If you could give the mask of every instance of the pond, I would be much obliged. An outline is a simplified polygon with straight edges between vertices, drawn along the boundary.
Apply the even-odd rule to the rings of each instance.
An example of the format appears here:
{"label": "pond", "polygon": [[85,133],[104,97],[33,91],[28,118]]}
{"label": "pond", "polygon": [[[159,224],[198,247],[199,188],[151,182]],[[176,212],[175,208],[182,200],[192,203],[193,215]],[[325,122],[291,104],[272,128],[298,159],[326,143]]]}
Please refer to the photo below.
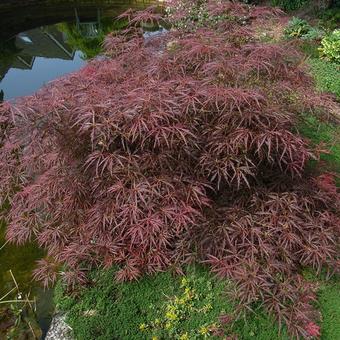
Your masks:
{"label": "pond", "polygon": [[[114,1],[107,0],[99,1],[65,1],[59,0],[53,1],[31,0],[29,6],[3,7],[3,0],[0,9],[0,100],[14,100],[19,97],[32,94],[48,82],[63,75],[77,70],[83,66],[89,58],[93,58],[100,53],[102,40],[108,32],[120,29],[123,23],[113,19],[130,7],[142,9],[155,1],[144,0],[126,1],[122,0]],[[29,299],[36,300],[35,322],[43,339],[48,328],[53,311],[52,298],[53,290],[44,291],[37,283],[33,282],[31,274],[37,260],[43,256],[43,251],[34,244],[30,244],[19,247],[5,243],[5,225],[0,220],[0,339],[6,338],[6,330],[11,322],[3,315],[8,312],[12,318],[15,313],[15,305],[6,306],[3,302],[9,299],[17,299],[18,289],[11,294],[4,296],[18,285],[22,296],[29,294]],[[17,335],[10,338],[22,338]]]}
{"label": "pond", "polygon": [[103,37],[110,31],[119,28],[120,23],[112,19],[130,7],[143,8],[153,2],[147,0],[121,1],[77,1],[75,6],[71,1],[67,3],[57,0],[58,5],[52,5],[53,1],[48,1],[48,4],[31,5],[12,9],[0,10],[0,99],[9,100],[20,96],[32,94],[46,83],[67,73],[77,70],[85,64],[87,59],[92,58],[100,52]]}

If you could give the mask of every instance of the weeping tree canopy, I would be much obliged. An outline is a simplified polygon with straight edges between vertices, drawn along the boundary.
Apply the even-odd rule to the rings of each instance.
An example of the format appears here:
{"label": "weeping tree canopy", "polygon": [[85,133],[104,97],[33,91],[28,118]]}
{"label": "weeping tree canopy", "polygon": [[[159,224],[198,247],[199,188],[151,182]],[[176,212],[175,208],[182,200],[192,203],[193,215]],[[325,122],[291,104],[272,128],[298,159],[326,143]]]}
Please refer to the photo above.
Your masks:
{"label": "weeping tree canopy", "polygon": [[[7,239],[20,244],[35,238],[47,252],[47,257],[40,261],[35,276],[46,284],[55,282],[62,265],[62,278],[71,287],[86,282],[88,269],[99,266],[120,268],[115,275],[117,280],[133,280],[144,274],[174,268],[180,271],[183,264],[193,261],[205,262],[217,274],[234,282],[240,311],[258,301],[296,336],[311,336],[317,327],[318,314],[312,305],[315,298],[313,287],[303,280],[300,273],[302,267],[309,266],[320,272],[324,267],[330,274],[339,269],[339,198],[332,173],[314,177],[306,171],[307,162],[318,157],[321,148],[311,148],[306,140],[295,132],[301,113],[320,114],[337,105],[329,97],[315,94],[313,81],[305,72],[301,56],[290,43],[262,42],[257,36],[257,29],[267,20],[280,20],[281,11],[264,7],[253,7],[235,2],[210,0],[194,4],[190,1],[171,1],[165,19],[153,7],[141,12],[128,11],[121,16],[129,21],[128,29],[105,38],[106,59],[94,60],[77,73],[56,81],[36,94],[11,105],[7,102],[1,106],[0,191],[3,201],[9,199]],[[174,27],[170,32],[145,39],[141,27],[147,23],[160,24],[166,20]]]}

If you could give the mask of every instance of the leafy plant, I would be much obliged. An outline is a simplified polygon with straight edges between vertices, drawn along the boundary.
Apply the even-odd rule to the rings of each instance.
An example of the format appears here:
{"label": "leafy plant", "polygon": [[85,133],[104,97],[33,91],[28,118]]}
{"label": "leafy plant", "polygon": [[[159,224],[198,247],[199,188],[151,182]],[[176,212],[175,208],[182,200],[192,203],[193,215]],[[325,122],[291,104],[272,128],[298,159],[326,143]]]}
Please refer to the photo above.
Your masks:
{"label": "leafy plant", "polygon": [[288,22],[287,26],[284,31],[284,35],[288,38],[300,38],[304,40],[318,40],[322,38],[324,34],[324,33],[321,29],[310,26],[307,21],[296,17],[294,17]]}
{"label": "leafy plant", "polygon": [[319,40],[323,38],[324,34],[325,34],[323,30],[320,29],[315,27],[311,27],[309,31],[304,35],[301,38],[304,40]]}
{"label": "leafy plant", "polygon": [[[221,16],[227,20],[212,20],[207,27],[195,27],[195,20],[189,20],[190,25],[144,40],[142,26],[144,22],[160,22],[159,14],[153,9],[140,13],[127,12],[123,16],[130,21],[130,26],[120,34],[113,33],[104,40],[108,58],[93,61],[77,73],[55,82],[38,93],[13,104],[5,103],[1,107],[0,191],[3,199],[9,198],[11,205],[8,215],[7,239],[20,244],[35,238],[49,253],[39,264],[35,277],[47,284],[56,280],[62,264],[62,278],[71,288],[88,280],[87,272],[94,267],[119,267],[115,278],[120,281],[134,280],[146,273],[150,274],[172,268],[180,272],[182,265],[194,260],[209,264],[218,275],[235,283],[239,315],[261,300],[266,310],[287,326],[291,335],[308,337],[313,334],[318,316],[312,305],[315,297],[313,287],[305,283],[299,273],[301,266],[311,266],[319,271],[325,266],[331,272],[338,269],[339,254],[338,197],[333,176],[308,177],[304,170],[309,159],[317,156],[319,149],[313,150],[305,139],[294,133],[297,120],[301,112],[317,113],[336,103],[314,92],[312,81],[301,66],[302,56],[288,43],[264,43],[256,40],[253,28],[267,18],[277,19],[279,11],[232,2],[201,1],[199,5],[202,12],[208,12],[210,17]],[[185,21],[192,16],[190,0],[169,16],[170,23]]]}
{"label": "leafy plant", "polygon": [[320,51],[322,56],[328,60],[338,63],[340,63],[340,29],[335,29],[334,31],[323,38],[321,42],[321,46]]}
{"label": "leafy plant", "polygon": [[300,37],[308,33],[310,29],[310,26],[306,20],[297,17],[293,17],[288,23],[286,29],[285,27],[284,34],[288,37]]}

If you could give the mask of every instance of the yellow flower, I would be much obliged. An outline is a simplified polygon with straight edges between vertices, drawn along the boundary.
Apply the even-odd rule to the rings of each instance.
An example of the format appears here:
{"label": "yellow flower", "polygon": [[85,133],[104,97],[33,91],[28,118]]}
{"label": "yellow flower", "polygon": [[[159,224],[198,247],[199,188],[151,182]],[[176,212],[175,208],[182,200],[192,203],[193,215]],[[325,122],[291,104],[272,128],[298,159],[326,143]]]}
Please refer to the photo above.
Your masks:
{"label": "yellow flower", "polygon": [[207,327],[202,326],[199,331],[200,334],[203,335],[204,335],[208,334],[208,330],[209,331]]}
{"label": "yellow flower", "polygon": [[182,299],[179,299],[178,303],[180,304],[178,305],[182,305],[185,304],[186,300],[184,298],[180,298]]}
{"label": "yellow flower", "polygon": [[209,304],[211,303],[207,304],[203,307],[206,312],[211,310],[213,308],[211,304]]}
{"label": "yellow flower", "polygon": [[172,324],[169,322],[168,321],[165,325],[166,330],[167,329],[171,328]]}
{"label": "yellow flower", "polygon": [[189,337],[187,332],[185,333],[184,333],[180,336],[180,340],[189,340]]}
{"label": "yellow flower", "polygon": [[170,320],[175,320],[177,319],[177,315],[176,313],[172,311],[168,311],[166,314],[166,318]]}
{"label": "yellow flower", "polygon": [[143,324],[140,324],[139,328],[141,331],[145,331],[147,329],[147,325],[145,323],[141,323]]}
{"label": "yellow flower", "polygon": [[152,339],[153,340],[157,340],[160,339],[156,336],[153,336]]}
{"label": "yellow flower", "polygon": [[181,281],[181,287],[183,287],[187,285],[188,283],[188,281],[184,276]]}

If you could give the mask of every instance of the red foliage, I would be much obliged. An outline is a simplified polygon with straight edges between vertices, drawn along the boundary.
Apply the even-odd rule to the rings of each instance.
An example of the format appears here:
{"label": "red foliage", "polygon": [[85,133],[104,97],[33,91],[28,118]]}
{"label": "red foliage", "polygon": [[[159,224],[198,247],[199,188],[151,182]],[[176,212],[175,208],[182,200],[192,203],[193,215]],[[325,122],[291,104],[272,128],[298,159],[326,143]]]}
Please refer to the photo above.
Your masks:
{"label": "red foliage", "polygon": [[314,323],[313,322],[309,322],[306,326],[306,332],[307,332],[309,336],[314,337],[319,337],[320,335],[320,327]]}
{"label": "red foliage", "polygon": [[[310,266],[319,271],[325,266],[329,271],[336,270],[339,259],[339,220],[336,214],[340,202],[332,176],[328,174],[315,179],[307,178],[303,168],[313,153],[301,136],[293,133],[296,118],[302,110],[310,110],[324,103],[312,96],[311,82],[300,67],[301,57],[292,47],[257,42],[246,22],[256,25],[257,18],[270,15],[268,9],[257,9],[231,2],[209,2],[206,10],[213,16],[221,11],[231,16],[231,20],[211,21],[212,27],[192,30],[186,34],[180,29],[145,41],[136,23],[161,20],[153,9],[142,13],[124,13],[132,25],[120,35],[111,35],[105,40],[108,58],[93,61],[81,71],[55,82],[33,96],[24,98],[13,106],[4,103],[0,109],[0,167],[1,171],[0,190],[3,199],[10,198],[7,236],[12,242],[22,243],[34,238],[48,251],[48,260],[41,260],[35,276],[47,283],[56,279],[55,272],[62,263],[66,268],[63,278],[70,286],[87,281],[83,272],[94,266],[121,266],[116,277],[121,280],[137,279],[140,275],[179,266],[193,259],[210,263],[214,272],[235,281],[241,308],[261,299],[268,311],[275,314],[280,322],[285,322],[292,334],[308,336],[318,333],[312,324],[317,316],[309,303],[314,299],[313,290],[299,276],[300,266]],[[183,19],[186,15],[184,10],[177,16]]]}

